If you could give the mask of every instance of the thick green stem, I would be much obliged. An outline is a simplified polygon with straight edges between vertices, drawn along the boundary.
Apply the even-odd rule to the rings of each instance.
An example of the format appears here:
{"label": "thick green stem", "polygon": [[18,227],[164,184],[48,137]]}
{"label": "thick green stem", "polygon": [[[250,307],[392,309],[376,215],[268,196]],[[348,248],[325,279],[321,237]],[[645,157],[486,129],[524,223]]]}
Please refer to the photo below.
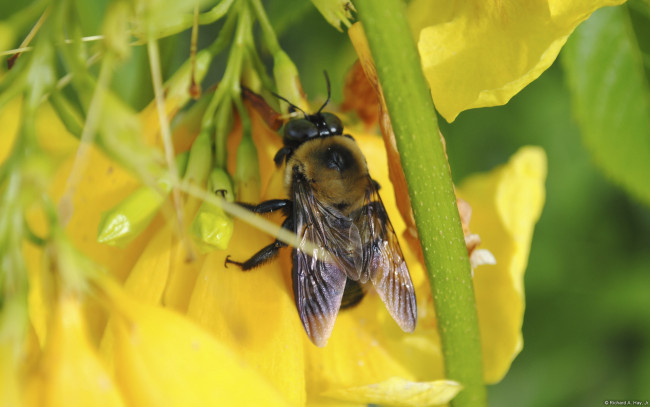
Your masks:
{"label": "thick green stem", "polygon": [[482,361],[476,307],[470,268],[450,173],[439,134],[435,111],[428,87],[422,72],[419,57],[406,20],[403,3],[398,0],[357,0],[358,16],[364,25],[390,116],[410,194],[420,239],[429,276],[437,314],[447,377],[463,384],[464,390],[451,402],[455,406],[486,406],[486,395],[482,377]]}

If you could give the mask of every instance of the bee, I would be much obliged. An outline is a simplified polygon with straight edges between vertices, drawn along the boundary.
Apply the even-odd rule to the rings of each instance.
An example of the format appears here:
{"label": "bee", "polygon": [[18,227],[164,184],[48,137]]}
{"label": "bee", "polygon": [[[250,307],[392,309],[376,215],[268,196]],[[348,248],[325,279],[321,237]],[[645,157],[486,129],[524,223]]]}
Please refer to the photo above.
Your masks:
{"label": "bee", "polygon": [[[279,95],[274,95],[290,104],[292,112],[300,111],[304,117],[290,119],[284,126],[283,146],[275,156],[274,161],[279,168],[284,164],[284,186],[289,199],[272,199],[255,205],[240,203],[244,207],[258,214],[280,211],[287,217],[281,226],[296,234],[300,242],[292,251],[293,260],[292,275],[295,304],[307,335],[316,346],[325,346],[331,334],[339,310],[353,306],[361,301],[368,286],[374,287],[390,314],[404,332],[411,332],[415,329],[417,318],[416,298],[412,281],[396,235],[378,192],[379,184],[370,177],[365,158],[352,136],[343,133],[342,121],[335,115],[323,110],[330,100],[330,79],[325,75],[328,93],[327,100],[315,114],[308,114]],[[242,263],[226,257],[226,264],[235,264],[243,270],[249,270],[275,258],[286,243],[276,240]]]}

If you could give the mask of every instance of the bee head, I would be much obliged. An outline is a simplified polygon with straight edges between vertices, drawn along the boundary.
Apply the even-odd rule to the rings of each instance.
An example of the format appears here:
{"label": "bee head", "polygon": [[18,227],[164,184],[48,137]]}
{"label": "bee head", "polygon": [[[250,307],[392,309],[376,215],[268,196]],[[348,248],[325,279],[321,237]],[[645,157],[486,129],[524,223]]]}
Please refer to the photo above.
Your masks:
{"label": "bee head", "polygon": [[303,113],[304,117],[291,120],[285,124],[284,131],[284,139],[291,143],[302,142],[315,137],[323,137],[343,134],[343,126],[341,120],[334,114],[327,112],[322,112],[323,108],[329,103],[331,95],[330,82],[327,73],[324,72],[327,85],[327,100],[315,114],[308,115],[301,109],[284,98],[278,95],[274,95],[288,103],[292,112],[298,110]]}
{"label": "bee head", "polygon": [[334,135],[342,135],[343,131],[343,127],[340,119],[334,114],[326,112],[322,113],[321,112],[307,116],[304,118],[294,119],[285,124],[284,135],[285,140],[293,142],[301,142],[316,137],[322,137]]}

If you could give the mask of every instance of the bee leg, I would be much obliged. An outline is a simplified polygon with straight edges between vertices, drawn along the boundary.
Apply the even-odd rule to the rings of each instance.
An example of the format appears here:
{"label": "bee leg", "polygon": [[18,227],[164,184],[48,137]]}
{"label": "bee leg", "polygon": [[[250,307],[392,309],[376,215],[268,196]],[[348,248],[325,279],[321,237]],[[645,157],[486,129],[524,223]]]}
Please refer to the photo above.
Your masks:
{"label": "bee leg", "polygon": [[[225,268],[229,264],[234,264],[240,267],[243,271],[247,271],[264,264],[269,261],[273,260],[278,254],[280,249],[287,246],[287,244],[277,239],[274,242],[264,247],[247,260],[243,262],[239,262],[231,260],[229,254],[226,258],[224,264]],[[293,229],[293,223],[292,218],[287,218],[282,225],[283,228],[291,230]]]}
{"label": "bee leg", "polygon": [[292,153],[293,149],[285,146],[280,149],[276,154],[274,158],[274,161],[277,167],[280,167],[287,157]]}
{"label": "bee leg", "polygon": [[227,267],[228,264],[234,264],[240,267],[243,271],[247,271],[262,265],[267,262],[275,258],[279,252],[279,249],[287,246],[286,243],[277,240],[263,248],[255,254],[249,259],[243,262],[239,262],[230,260],[230,256],[227,256],[225,260],[225,266]]}
{"label": "bee leg", "polygon": [[244,203],[239,203],[239,205],[255,213],[262,214],[269,213],[273,212],[277,210],[282,210],[284,214],[288,216],[291,211],[292,206],[292,202],[290,200],[282,199],[271,199],[273,200],[264,201],[257,205],[255,205]]}

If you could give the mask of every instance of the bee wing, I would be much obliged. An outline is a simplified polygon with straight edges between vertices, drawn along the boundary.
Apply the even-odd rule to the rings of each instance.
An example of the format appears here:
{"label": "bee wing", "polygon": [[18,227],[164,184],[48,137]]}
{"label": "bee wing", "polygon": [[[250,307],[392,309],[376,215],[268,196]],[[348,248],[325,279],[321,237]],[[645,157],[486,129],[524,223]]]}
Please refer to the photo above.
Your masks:
{"label": "bee wing", "polygon": [[415,328],[417,320],[417,308],[414,287],[396,235],[380,197],[375,182],[370,180],[365,204],[357,216],[355,222],[358,226],[363,244],[363,273],[361,281],[370,280],[393,318],[404,332],[412,332]]}
{"label": "bee wing", "polygon": [[[340,306],[348,275],[359,275],[362,265],[362,246],[359,232],[352,219],[344,216],[337,210],[324,205],[315,198],[312,190],[305,180],[297,179],[293,184],[294,210],[293,214],[296,231],[300,239],[300,244],[293,250],[293,282],[295,302],[303,325],[308,336],[317,346],[325,346],[332,331]],[[311,243],[313,250],[308,250]]]}
{"label": "bee wing", "polygon": [[325,346],[333,328],[340,306],[346,282],[346,275],[334,265],[308,255],[299,249],[294,249],[293,281],[295,301],[301,321],[308,336],[314,344],[320,347]]}

